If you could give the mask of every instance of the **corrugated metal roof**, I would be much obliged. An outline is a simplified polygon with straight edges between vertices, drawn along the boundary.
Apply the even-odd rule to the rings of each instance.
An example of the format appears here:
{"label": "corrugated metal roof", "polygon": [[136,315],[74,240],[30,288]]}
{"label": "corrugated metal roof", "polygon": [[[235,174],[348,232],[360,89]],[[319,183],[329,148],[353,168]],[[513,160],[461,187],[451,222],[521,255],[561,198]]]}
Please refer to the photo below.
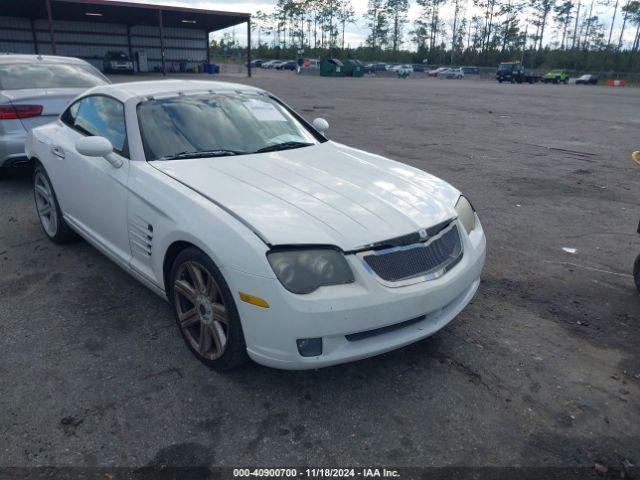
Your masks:
{"label": "corrugated metal roof", "polygon": [[[133,25],[158,25],[158,11],[162,12],[164,27],[170,27],[191,28],[210,31],[218,30],[246,22],[251,16],[247,13],[218,11],[181,7],[110,0],[51,0],[53,18],[57,20],[117,23]],[[0,0],[0,10],[4,16],[40,19],[47,18],[46,0]]]}

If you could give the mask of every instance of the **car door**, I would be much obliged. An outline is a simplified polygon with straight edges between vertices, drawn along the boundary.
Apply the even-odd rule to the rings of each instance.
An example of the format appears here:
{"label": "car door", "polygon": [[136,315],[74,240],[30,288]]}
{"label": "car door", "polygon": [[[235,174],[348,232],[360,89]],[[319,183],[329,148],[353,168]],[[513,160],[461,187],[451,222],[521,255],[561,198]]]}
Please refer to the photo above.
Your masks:
{"label": "car door", "polygon": [[[106,95],[92,95],[83,98],[71,105],[61,118],[65,125],[52,146],[52,153],[59,158],[64,167],[61,171],[66,187],[60,194],[65,217],[90,240],[121,262],[128,263],[130,255],[129,241],[127,230],[127,188],[129,168],[128,151],[124,112],[124,105],[119,101]],[[102,157],[90,157],[80,154],[75,147],[76,141],[84,136],[101,136],[107,138],[114,146],[114,154],[120,156],[123,160],[121,168],[115,167]]]}

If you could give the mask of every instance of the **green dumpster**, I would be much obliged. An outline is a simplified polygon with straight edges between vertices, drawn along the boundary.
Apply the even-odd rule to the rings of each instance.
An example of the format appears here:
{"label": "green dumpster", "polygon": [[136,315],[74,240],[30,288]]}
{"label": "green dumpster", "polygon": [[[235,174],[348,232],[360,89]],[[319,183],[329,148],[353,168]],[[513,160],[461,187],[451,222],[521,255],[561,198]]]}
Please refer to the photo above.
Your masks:
{"label": "green dumpster", "polygon": [[320,76],[336,77],[340,77],[344,76],[344,71],[343,73],[344,65],[340,60],[331,58],[322,59],[320,65]]}
{"label": "green dumpster", "polygon": [[357,77],[364,77],[364,65],[359,60],[353,59],[348,59],[343,61],[344,66],[343,70],[344,72],[344,76]]}

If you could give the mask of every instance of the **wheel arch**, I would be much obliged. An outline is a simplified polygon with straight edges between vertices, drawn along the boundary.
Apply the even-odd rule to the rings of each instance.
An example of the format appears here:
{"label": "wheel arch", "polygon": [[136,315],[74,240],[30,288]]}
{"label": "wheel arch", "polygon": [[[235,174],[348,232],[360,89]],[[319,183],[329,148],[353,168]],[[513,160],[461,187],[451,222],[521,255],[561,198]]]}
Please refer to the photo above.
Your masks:
{"label": "wheel arch", "polygon": [[169,294],[170,276],[172,267],[175,260],[180,253],[186,249],[191,248],[196,248],[202,251],[202,249],[196,245],[186,240],[178,240],[171,243],[166,250],[163,257],[162,276],[166,296],[170,301]]}

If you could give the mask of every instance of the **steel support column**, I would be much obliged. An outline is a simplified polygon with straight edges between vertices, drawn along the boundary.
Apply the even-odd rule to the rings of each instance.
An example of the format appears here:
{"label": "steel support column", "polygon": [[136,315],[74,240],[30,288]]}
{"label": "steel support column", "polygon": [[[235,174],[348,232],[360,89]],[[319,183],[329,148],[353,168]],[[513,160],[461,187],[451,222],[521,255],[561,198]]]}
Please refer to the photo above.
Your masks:
{"label": "steel support column", "polygon": [[251,19],[249,18],[247,22],[247,45],[248,43],[247,50],[247,73],[248,77],[252,77],[251,60]]}
{"label": "steel support column", "polygon": [[126,25],[127,33],[127,41],[129,57],[130,61],[134,64],[134,74],[135,72],[135,66],[132,48],[130,30],[130,25],[128,24]]}
{"label": "steel support column", "polygon": [[30,20],[32,38],[34,46],[34,51],[37,56],[39,53],[39,49],[38,45],[36,29],[35,25],[35,21],[32,17]]}
{"label": "steel support column", "polygon": [[162,69],[163,75],[166,75],[165,49],[164,42],[164,37],[163,18],[162,11],[160,8],[158,11],[158,17],[160,33],[160,47],[161,55]]}
{"label": "steel support column", "polygon": [[210,39],[210,33],[208,30],[206,33],[206,54],[207,64],[210,64],[211,62],[210,42],[209,37]]}
{"label": "steel support column", "polygon": [[46,0],[46,5],[48,20],[48,22],[50,37],[51,46],[53,55],[57,55],[57,48],[56,44],[53,23],[53,17],[52,13],[51,0]]}

